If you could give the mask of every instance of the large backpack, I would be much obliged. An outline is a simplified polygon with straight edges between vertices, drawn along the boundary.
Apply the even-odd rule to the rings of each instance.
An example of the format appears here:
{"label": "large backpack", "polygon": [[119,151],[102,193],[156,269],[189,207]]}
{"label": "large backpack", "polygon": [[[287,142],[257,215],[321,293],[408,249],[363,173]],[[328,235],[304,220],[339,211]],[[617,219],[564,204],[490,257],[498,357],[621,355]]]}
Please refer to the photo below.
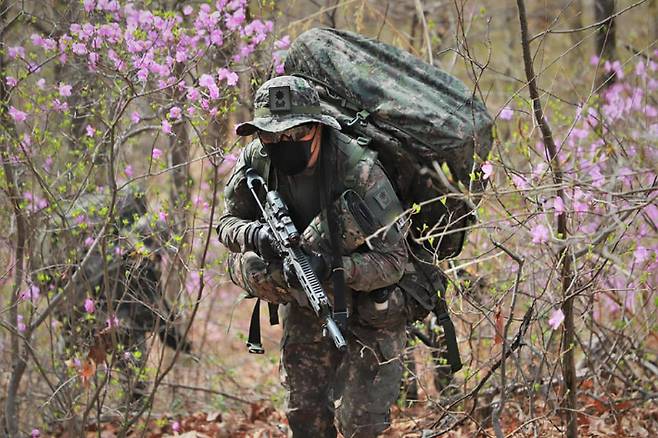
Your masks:
{"label": "large backpack", "polygon": [[[458,79],[402,50],[351,32],[325,28],[316,28],[303,33],[291,45],[285,63],[285,73],[302,76],[317,86],[325,113],[334,115],[347,135],[364,138],[362,142],[378,152],[378,157],[394,185],[403,206],[413,209],[411,236],[420,239],[426,250],[440,260],[458,255],[461,251],[468,226],[473,218],[471,204],[455,193],[461,183],[472,195],[483,191],[485,181],[480,179],[479,167],[490,151],[492,143],[492,120],[482,102]],[[442,172],[447,178],[436,178],[437,172]]]}

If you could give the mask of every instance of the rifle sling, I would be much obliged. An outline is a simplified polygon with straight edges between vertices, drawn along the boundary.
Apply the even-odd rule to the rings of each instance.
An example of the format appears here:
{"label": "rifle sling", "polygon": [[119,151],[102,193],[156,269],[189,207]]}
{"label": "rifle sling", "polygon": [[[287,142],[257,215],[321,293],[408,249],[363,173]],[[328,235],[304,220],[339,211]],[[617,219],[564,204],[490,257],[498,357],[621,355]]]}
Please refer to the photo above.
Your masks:
{"label": "rifle sling", "polygon": [[335,153],[329,153],[329,147],[324,147],[320,149],[324,159],[321,168],[321,208],[326,215],[331,246],[331,277],[334,291],[333,318],[342,332],[347,329],[347,320],[346,287],[338,237],[338,232],[337,227],[338,219],[334,210],[330,204],[332,182],[329,178],[334,174],[331,168],[336,166]]}
{"label": "rifle sling", "polygon": [[[254,354],[263,354],[265,351],[262,345],[260,323],[260,298],[258,298],[254,306],[251,317],[247,344],[248,352]],[[276,325],[279,323],[278,314],[278,304],[268,303],[269,319],[271,325]]]}

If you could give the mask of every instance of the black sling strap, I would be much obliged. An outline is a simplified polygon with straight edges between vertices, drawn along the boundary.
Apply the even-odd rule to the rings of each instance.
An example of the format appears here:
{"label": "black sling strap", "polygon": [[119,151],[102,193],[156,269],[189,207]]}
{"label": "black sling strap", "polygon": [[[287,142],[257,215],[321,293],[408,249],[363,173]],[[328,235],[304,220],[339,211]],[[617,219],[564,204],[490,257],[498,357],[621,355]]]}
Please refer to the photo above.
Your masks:
{"label": "black sling strap", "polygon": [[[247,344],[248,352],[254,354],[263,354],[265,351],[262,345],[260,323],[260,298],[258,298],[254,306],[250,322],[249,332]],[[268,303],[269,317],[270,325],[275,325],[279,324],[278,313],[278,304]]]}
{"label": "black sling strap", "polygon": [[445,291],[442,291],[434,311],[436,315],[438,322],[443,328],[447,351],[447,360],[451,367],[451,370],[454,374],[462,368],[459,349],[456,338],[456,333],[454,325],[450,317],[445,298]]}
{"label": "black sling strap", "polygon": [[347,329],[347,320],[348,316],[346,300],[346,287],[338,237],[337,223],[338,219],[334,210],[331,206],[332,185],[333,181],[331,177],[336,174],[332,171],[332,167],[336,168],[335,149],[330,149],[324,141],[325,147],[321,147],[321,153],[323,157],[321,168],[321,209],[325,212],[331,244],[331,277],[334,291],[333,318],[338,326],[343,331]]}
{"label": "black sling strap", "polygon": [[260,320],[260,298],[257,298],[252,313],[249,330],[248,340],[247,344],[248,352],[254,354],[263,354],[265,351],[262,345],[261,339]]}
{"label": "black sling strap", "polygon": [[[447,359],[451,367],[451,370],[454,374],[462,368],[459,349],[456,337],[456,330],[450,316],[446,300],[446,287],[445,283],[446,279],[445,275],[441,272],[442,286],[436,305],[432,311],[436,314],[438,324],[443,328],[445,343],[446,341]],[[432,273],[427,271],[430,269],[421,262],[414,265],[421,270],[422,274],[426,277],[426,281],[432,284]]]}

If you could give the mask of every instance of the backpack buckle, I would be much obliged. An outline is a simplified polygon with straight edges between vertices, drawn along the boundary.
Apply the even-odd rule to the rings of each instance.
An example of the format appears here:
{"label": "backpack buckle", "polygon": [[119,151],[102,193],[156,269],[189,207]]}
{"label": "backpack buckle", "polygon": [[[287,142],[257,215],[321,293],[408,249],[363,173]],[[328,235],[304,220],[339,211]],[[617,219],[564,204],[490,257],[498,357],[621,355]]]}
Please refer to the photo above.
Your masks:
{"label": "backpack buckle", "polygon": [[349,128],[358,122],[363,126],[365,126],[365,122],[368,117],[370,114],[367,110],[363,110],[356,113],[354,118],[346,124]]}

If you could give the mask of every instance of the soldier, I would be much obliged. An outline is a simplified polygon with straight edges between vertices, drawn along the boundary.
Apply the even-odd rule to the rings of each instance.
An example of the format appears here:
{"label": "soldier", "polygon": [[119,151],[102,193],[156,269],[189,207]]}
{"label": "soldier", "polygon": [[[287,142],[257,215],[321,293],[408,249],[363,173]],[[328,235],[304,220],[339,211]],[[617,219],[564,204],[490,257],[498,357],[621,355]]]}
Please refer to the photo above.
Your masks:
{"label": "soldier", "polygon": [[[403,367],[400,356],[406,340],[404,296],[396,284],[403,275],[407,261],[404,230],[399,219],[404,211],[374,152],[360,146],[358,141],[342,134],[337,120],[322,113],[318,93],[304,79],[290,75],[270,79],[257,90],[254,105],[255,119],[237,126],[237,135],[256,137],[243,150],[225,189],[225,210],[217,228],[219,239],[232,253],[229,259],[229,274],[232,280],[251,295],[282,306],[284,328],[280,366],[282,382],[287,391],[286,413],[294,437],[336,437],[337,429],[346,437],[375,437],[390,425],[389,409],[398,396]],[[303,236],[303,247],[331,302],[335,292],[331,281],[334,249],[340,254],[349,317],[344,335],[349,347],[342,354],[323,333],[320,321],[310,309],[294,275],[273,249],[273,237],[267,225],[260,221],[260,211],[246,184],[245,171],[252,167],[267,181],[269,189],[278,191],[288,206],[294,223]],[[331,208],[338,224],[333,246],[326,217]]]}

